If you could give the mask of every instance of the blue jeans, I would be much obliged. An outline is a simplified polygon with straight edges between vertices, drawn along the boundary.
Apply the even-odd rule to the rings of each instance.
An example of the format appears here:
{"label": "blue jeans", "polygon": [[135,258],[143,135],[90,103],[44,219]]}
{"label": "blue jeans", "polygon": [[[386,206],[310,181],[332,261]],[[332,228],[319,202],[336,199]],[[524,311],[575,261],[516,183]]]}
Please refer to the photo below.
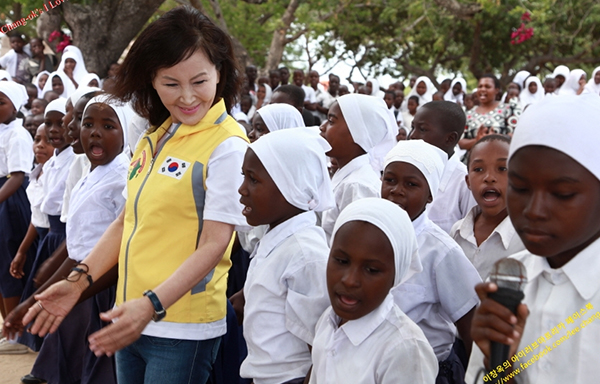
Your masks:
{"label": "blue jeans", "polygon": [[119,384],[182,384],[187,383],[204,384],[208,379],[220,345],[221,337],[201,341],[169,339],[142,335],[136,342],[116,353],[117,369],[117,380]]}

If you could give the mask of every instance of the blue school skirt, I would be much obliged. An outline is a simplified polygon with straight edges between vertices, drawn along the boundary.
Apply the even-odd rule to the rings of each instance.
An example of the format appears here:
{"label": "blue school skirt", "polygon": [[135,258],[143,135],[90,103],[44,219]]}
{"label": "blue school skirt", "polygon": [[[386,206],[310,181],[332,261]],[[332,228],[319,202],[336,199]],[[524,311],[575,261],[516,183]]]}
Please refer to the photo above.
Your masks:
{"label": "blue school skirt", "polygon": [[[0,204],[0,294],[5,298],[21,296],[24,288],[24,279],[16,279],[10,275],[10,265],[17,252],[19,247],[27,232],[30,223],[31,215],[30,205],[25,191],[28,184],[28,178],[26,177],[22,184],[16,192],[6,200]],[[30,275],[31,265],[29,258],[24,267],[25,276]],[[0,188],[5,184],[8,179],[7,177],[0,177]]]}

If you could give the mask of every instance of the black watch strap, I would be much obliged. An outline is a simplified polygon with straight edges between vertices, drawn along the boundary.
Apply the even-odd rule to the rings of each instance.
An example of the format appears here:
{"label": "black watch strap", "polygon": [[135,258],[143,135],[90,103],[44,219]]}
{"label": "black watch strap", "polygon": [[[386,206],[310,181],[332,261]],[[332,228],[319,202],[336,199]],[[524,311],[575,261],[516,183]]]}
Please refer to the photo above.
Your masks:
{"label": "black watch strap", "polygon": [[163,319],[166,315],[166,310],[165,310],[156,294],[152,291],[151,290],[147,290],[142,294],[145,296],[149,298],[154,308],[154,313],[152,319],[153,321],[157,322]]}

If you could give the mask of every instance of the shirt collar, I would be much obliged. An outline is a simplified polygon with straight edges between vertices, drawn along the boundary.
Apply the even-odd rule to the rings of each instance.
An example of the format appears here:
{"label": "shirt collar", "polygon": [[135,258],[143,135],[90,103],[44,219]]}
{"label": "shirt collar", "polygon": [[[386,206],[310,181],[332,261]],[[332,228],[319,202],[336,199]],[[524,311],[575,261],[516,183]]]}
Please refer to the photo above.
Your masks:
{"label": "shirt collar", "polygon": [[7,124],[0,124],[0,132],[10,129],[16,126],[21,126],[22,128],[22,122],[23,120],[19,118],[15,118],[15,119]]}
{"label": "shirt collar", "polygon": [[[343,331],[346,336],[354,346],[358,346],[365,340],[386,320],[387,316],[392,309],[394,304],[393,296],[389,293],[381,304],[381,305],[371,312],[364,316],[358,319],[349,321],[342,325],[339,330]],[[338,325],[341,319],[332,309],[329,319],[332,323],[334,329],[338,329]]]}
{"label": "shirt collar", "polygon": [[600,279],[598,279],[598,272],[600,268],[600,239],[598,239],[580,252],[571,260],[561,268],[557,269],[552,269],[548,263],[546,258],[540,256],[532,255],[524,260],[524,262],[528,275],[528,279],[530,283],[544,273],[549,274],[564,273],[571,282],[581,297],[585,300],[591,299],[600,289]]}
{"label": "shirt collar", "polygon": [[114,158],[109,164],[103,165],[98,166],[89,173],[83,177],[81,183],[81,188],[85,183],[87,188],[89,188],[96,184],[104,179],[107,174],[112,170],[117,168],[120,165],[127,164],[128,166],[129,161],[127,157],[123,152]]}
{"label": "shirt collar", "polygon": [[353,159],[343,167],[337,170],[337,171],[333,176],[331,181],[333,189],[334,189],[349,175],[356,170],[360,168],[365,165],[369,165],[369,158],[367,154],[363,154]]}
{"label": "shirt collar", "polygon": [[[468,213],[465,217],[458,230],[461,236],[476,245],[476,241],[474,233],[474,222],[477,215],[481,213],[481,210],[479,206],[475,205]],[[509,215],[491,232],[490,237],[496,234],[501,237],[500,238],[505,250],[509,248],[512,238],[516,235],[516,231],[511,223]]]}
{"label": "shirt collar", "polygon": [[71,146],[69,146],[59,153],[57,153],[57,149],[54,150],[54,153],[52,165],[53,168],[60,168],[64,166],[66,166],[75,155]]}
{"label": "shirt collar", "polygon": [[297,215],[276,226],[275,228],[269,230],[257,244],[251,257],[265,258],[282,242],[290,236],[304,228],[316,225],[316,214],[312,211],[308,211]]}
{"label": "shirt collar", "polygon": [[427,208],[423,213],[412,222],[414,230],[415,230],[415,235],[418,236],[428,225],[431,220],[428,217],[428,213]]}

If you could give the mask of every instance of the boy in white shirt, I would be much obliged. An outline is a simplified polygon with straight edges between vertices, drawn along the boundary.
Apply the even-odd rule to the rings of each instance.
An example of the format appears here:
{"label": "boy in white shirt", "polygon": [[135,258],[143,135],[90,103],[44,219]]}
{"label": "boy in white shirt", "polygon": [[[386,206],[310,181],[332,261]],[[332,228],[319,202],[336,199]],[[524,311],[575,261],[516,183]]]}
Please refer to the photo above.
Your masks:
{"label": "boy in white shirt", "polygon": [[470,150],[467,160],[468,175],[466,177],[467,184],[478,204],[470,210],[466,217],[454,224],[450,234],[461,247],[467,257],[473,264],[484,281],[486,279],[496,261],[521,251],[525,248],[508,217],[506,206],[507,176],[507,161],[510,142],[510,138],[503,135],[488,135],[479,140]]}

